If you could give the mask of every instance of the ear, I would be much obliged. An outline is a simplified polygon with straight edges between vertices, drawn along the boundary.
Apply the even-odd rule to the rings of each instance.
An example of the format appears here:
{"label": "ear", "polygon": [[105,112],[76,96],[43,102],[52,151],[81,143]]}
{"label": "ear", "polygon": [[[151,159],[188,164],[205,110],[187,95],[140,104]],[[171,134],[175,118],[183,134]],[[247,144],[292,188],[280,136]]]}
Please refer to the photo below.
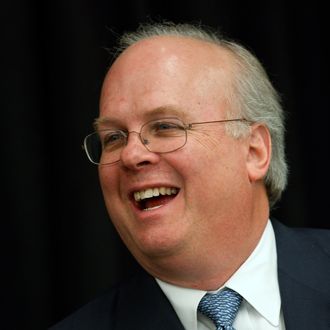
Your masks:
{"label": "ear", "polygon": [[255,124],[251,126],[251,132],[248,141],[249,141],[247,157],[247,169],[250,181],[250,182],[254,182],[260,180],[264,178],[267,172],[270,163],[271,155],[271,139],[269,131],[267,127],[262,124]]}

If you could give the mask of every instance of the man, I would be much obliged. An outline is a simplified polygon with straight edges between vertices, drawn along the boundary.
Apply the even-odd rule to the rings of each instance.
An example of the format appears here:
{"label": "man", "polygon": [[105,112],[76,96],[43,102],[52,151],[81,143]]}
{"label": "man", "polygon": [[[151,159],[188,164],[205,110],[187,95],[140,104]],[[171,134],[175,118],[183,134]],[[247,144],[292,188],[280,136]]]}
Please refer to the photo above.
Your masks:
{"label": "man", "polygon": [[[122,39],[119,54],[105,77],[100,100],[100,115],[95,124],[96,132],[85,138],[85,149],[90,160],[98,165],[100,181],[107,209],[111,219],[123,241],[146,272],[113,289],[106,295],[85,306],[52,329],[185,329],[190,330],[213,329],[330,329],[330,298],[329,233],[321,230],[292,230],[269,218],[270,207],[276,203],[285,187],[287,173],[283,143],[283,115],[277,95],[258,60],[243,47],[194,26],[167,24],[142,26],[134,33],[125,35]],[[225,301],[226,307],[220,306],[215,313],[210,299]],[[216,314],[223,314],[218,321]]]}

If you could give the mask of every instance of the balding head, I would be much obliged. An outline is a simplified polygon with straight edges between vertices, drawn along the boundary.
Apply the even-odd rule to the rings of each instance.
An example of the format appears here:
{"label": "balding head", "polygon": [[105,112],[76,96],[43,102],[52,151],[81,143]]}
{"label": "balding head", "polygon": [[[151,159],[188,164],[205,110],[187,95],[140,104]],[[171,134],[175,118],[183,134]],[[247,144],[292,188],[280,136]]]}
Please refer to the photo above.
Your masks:
{"label": "balding head", "polygon": [[[233,94],[232,85],[232,79],[235,63],[232,53],[212,43],[187,37],[171,36],[158,36],[142,40],[129,47],[119,56],[110,69],[105,80],[101,100],[101,117],[105,100],[121,97],[118,93],[119,84],[125,84],[121,90],[126,90],[135,83],[134,92],[139,93],[143,100],[143,94],[151,91],[168,93],[168,104],[172,103],[175,97],[186,97],[188,102],[193,95],[199,95],[202,104],[207,107],[210,102],[219,102],[219,111],[221,106],[229,111],[229,97]],[[219,113],[219,117],[226,117],[227,113]],[[103,98],[106,92],[108,97]]]}

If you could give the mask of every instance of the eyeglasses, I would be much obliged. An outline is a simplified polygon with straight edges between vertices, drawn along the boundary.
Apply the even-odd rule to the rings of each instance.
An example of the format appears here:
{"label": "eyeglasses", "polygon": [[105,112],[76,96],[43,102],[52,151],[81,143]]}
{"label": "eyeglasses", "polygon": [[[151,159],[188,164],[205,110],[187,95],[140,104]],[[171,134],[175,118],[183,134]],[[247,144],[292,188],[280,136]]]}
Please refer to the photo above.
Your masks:
{"label": "eyeglasses", "polygon": [[187,131],[192,130],[195,125],[200,125],[217,123],[238,122],[250,122],[243,118],[214,121],[196,122],[187,124],[176,118],[161,118],[163,119],[152,120],[142,125],[140,132],[132,131],[117,130],[103,129],[88,135],[85,137],[83,147],[89,160],[96,165],[110,165],[119,161],[122,150],[127,144],[129,133],[137,133],[142,143],[147,150],[154,153],[169,153],[175,151],[184,147],[187,141]]}

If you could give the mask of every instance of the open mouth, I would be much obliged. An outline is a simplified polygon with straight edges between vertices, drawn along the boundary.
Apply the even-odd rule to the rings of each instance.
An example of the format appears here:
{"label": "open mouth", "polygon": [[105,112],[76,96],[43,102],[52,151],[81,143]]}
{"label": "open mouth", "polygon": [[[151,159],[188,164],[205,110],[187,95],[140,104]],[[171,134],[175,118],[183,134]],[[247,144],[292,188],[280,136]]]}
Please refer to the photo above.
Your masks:
{"label": "open mouth", "polygon": [[155,188],[150,188],[143,190],[134,192],[133,197],[136,206],[141,210],[148,211],[153,210],[159,208],[168,203],[175,198],[179,191],[179,189],[175,187],[153,187]]}

